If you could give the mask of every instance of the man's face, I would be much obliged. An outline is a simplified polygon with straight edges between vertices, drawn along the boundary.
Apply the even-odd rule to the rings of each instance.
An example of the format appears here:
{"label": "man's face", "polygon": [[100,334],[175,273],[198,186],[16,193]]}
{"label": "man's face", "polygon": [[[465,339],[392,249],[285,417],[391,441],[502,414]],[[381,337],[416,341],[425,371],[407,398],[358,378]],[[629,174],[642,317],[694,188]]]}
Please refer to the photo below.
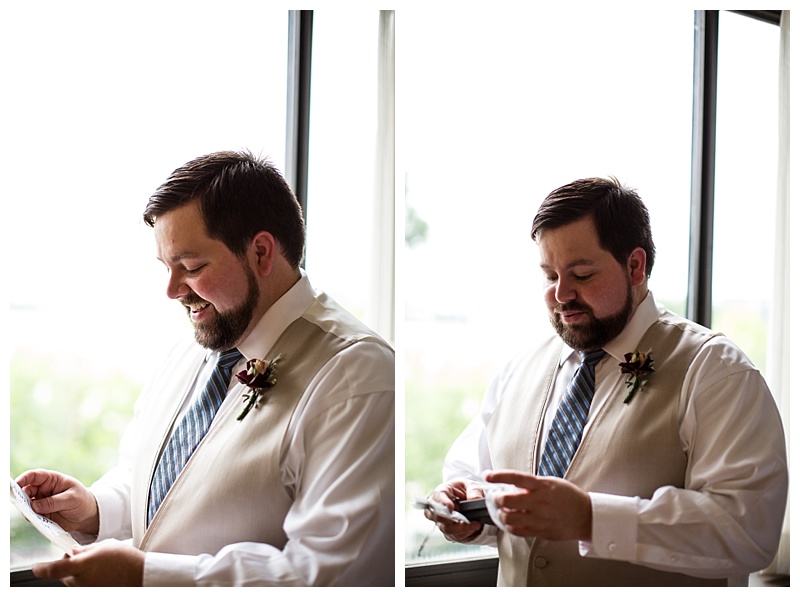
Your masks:
{"label": "man's face", "polygon": [[539,236],[540,264],[545,277],[544,296],[552,324],[565,343],[578,351],[600,348],[619,334],[630,319],[635,309],[633,287],[630,274],[609,252],[601,248],[593,219],[589,217],[554,229],[541,232]]}
{"label": "man's face", "polygon": [[196,341],[204,347],[214,350],[222,350],[233,347],[250,329],[259,299],[259,289],[254,274],[245,262],[241,261],[222,241],[208,237],[198,203],[194,201],[157,217],[154,227],[158,259],[165,264],[169,272],[167,294],[170,298],[178,300],[185,308],[194,328]]}

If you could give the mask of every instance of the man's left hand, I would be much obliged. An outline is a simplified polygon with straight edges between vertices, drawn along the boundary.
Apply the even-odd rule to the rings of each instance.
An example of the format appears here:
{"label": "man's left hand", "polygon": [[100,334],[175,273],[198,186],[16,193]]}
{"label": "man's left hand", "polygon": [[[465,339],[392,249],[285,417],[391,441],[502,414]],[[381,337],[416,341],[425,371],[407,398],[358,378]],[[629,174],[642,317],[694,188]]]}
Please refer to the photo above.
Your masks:
{"label": "man's left hand", "polygon": [[114,540],[107,540],[94,545],[75,548],[71,556],[52,562],[33,565],[33,574],[40,578],[56,579],[68,586],[142,586],[145,553],[127,544]]}
{"label": "man's left hand", "polygon": [[549,540],[591,540],[592,526],[592,508],[589,494],[570,482],[560,478],[535,476],[515,471],[494,471],[486,473],[486,481],[493,483],[504,483],[518,486],[519,491],[499,494],[494,498],[499,510],[500,519],[511,534],[522,536],[534,536]]}

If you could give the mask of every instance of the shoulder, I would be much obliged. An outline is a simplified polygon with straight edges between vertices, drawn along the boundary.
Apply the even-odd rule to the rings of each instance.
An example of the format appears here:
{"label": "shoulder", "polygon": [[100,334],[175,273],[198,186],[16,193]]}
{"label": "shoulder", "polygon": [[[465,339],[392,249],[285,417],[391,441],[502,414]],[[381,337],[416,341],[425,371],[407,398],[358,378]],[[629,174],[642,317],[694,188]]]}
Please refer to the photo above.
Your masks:
{"label": "shoulder", "polygon": [[721,332],[714,331],[663,309],[656,325],[660,326],[667,333],[679,334],[685,339],[696,349],[695,360],[706,360],[711,359],[719,362],[722,367],[747,370],[755,368],[752,362],[740,348],[729,338]]}
{"label": "shoulder", "polygon": [[371,425],[394,418],[395,378],[394,353],[382,343],[363,340],[351,344],[331,357],[315,375],[305,390],[298,404],[294,417],[298,429],[315,421],[330,421],[342,418],[349,421],[348,425],[361,425],[364,417],[368,417]]}
{"label": "shoulder", "polygon": [[[368,345],[381,345],[393,354],[393,350],[387,342],[328,295],[323,292],[317,292],[303,314],[302,318],[318,327],[325,332],[347,341],[348,344],[362,342]],[[372,347],[375,353],[382,352]]]}
{"label": "shoulder", "polygon": [[318,291],[301,318],[329,336],[337,348],[316,375],[309,388],[310,392],[319,404],[333,404],[361,396],[394,394],[395,370],[395,352],[392,346],[326,294]]}
{"label": "shoulder", "polygon": [[707,342],[713,338],[722,335],[695,322],[685,318],[665,309],[661,308],[657,319],[650,328],[660,334],[665,335],[682,336],[684,340],[697,345]]}
{"label": "shoulder", "polygon": [[675,349],[684,354],[688,361],[688,367],[685,378],[686,383],[698,391],[724,381],[728,383],[746,383],[766,389],[766,385],[760,372],[740,347],[722,333],[714,331],[667,311],[663,311],[654,327],[660,328],[660,332],[679,339]]}

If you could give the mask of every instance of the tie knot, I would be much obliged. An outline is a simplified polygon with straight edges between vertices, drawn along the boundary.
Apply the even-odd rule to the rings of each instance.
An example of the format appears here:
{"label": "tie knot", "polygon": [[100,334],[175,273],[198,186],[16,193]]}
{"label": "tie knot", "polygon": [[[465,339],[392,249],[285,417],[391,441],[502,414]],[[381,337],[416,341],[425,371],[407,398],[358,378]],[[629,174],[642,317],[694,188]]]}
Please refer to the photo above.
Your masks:
{"label": "tie knot", "polygon": [[602,358],[605,354],[605,351],[601,349],[591,351],[581,352],[581,358],[582,362],[590,366],[596,365]]}
{"label": "tie knot", "polygon": [[220,353],[217,365],[218,368],[230,369],[235,363],[239,361],[242,357],[241,353],[235,348],[230,349]]}

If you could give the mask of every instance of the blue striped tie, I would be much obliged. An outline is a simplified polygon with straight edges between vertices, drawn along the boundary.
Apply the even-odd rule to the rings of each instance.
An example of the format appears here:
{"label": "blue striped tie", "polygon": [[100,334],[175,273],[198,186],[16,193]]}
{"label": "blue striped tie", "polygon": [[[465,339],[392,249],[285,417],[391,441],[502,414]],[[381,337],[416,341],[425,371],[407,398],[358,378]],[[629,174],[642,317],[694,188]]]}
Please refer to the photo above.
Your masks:
{"label": "blue striped tie", "polygon": [[602,350],[581,353],[582,361],[567,389],[565,396],[560,403],[549,432],[539,467],[539,475],[546,476],[563,477],[581,440],[595,388],[595,366],[606,353]]}
{"label": "blue striped tie", "polygon": [[193,403],[171,436],[156,468],[150,490],[148,513],[148,526],[171,486],[195,449],[206,433],[219,407],[225,398],[232,374],[233,367],[241,358],[241,354],[236,348],[220,353],[216,366],[200,397]]}

